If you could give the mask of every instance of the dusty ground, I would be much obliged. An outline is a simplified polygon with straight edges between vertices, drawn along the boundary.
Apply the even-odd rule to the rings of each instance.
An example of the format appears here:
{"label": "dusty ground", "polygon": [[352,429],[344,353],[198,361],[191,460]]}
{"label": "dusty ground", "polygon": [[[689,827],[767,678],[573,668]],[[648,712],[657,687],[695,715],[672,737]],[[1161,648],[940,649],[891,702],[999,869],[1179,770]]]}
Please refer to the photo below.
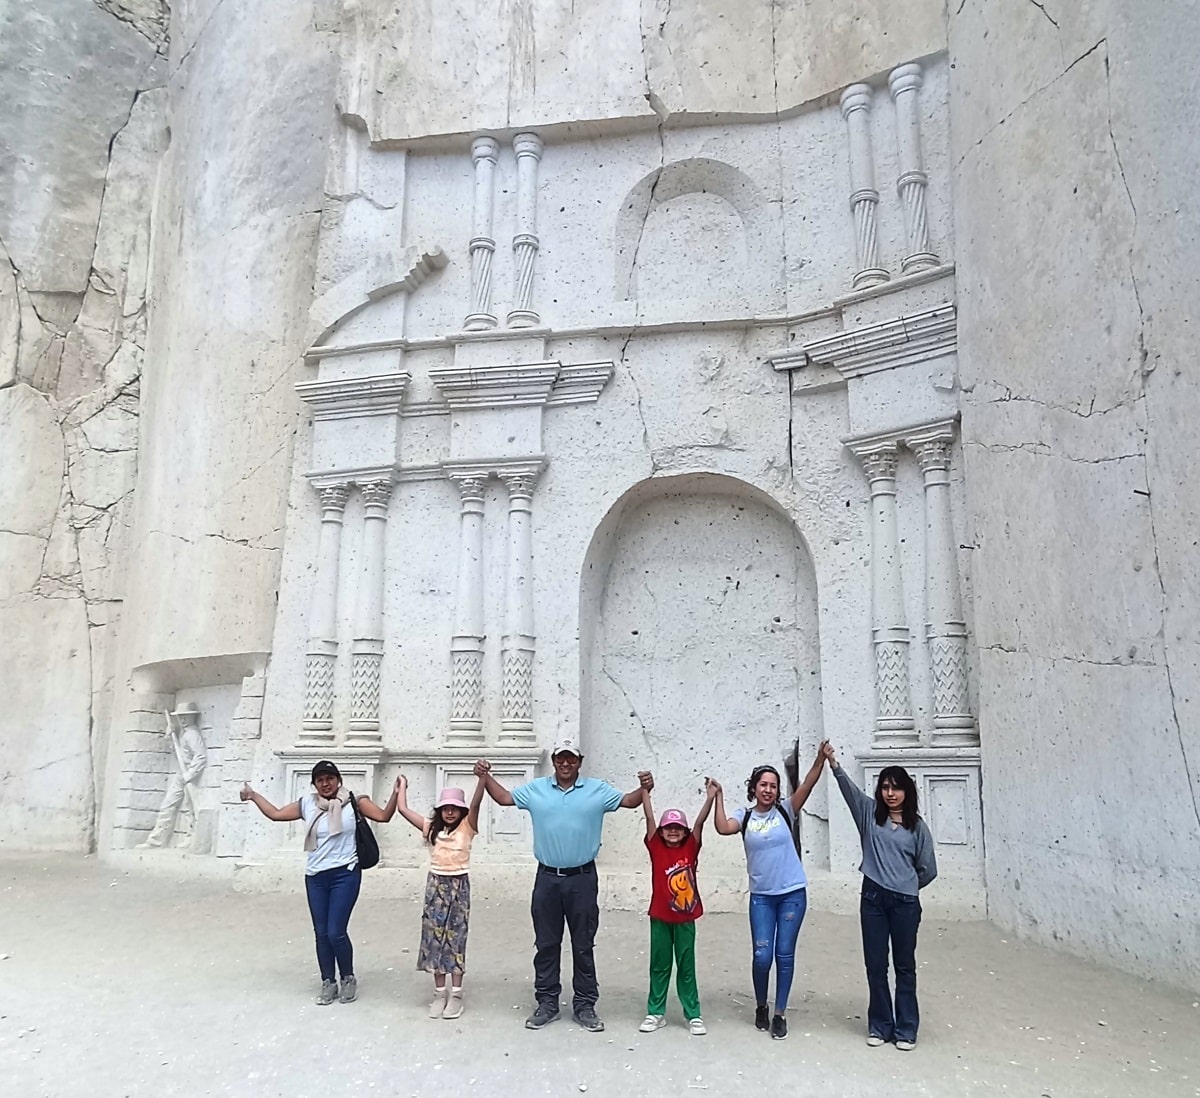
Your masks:
{"label": "dusty ground", "polygon": [[922,1017],[919,1049],[908,1054],[864,1044],[865,992],[856,919],[811,912],[802,932],[789,1040],[774,1043],[752,1026],[748,929],[741,915],[708,915],[699,926],[699,977],[708,1037],[690,1038],[673,1000],[668,1028],[648,1036],[636,1033],[645,1011],[646,922],[635,914],[605,914],[597,949],[606,1033],[587,1034],[566,1017],[537,1034],[521,1026],[531,1003],[531,931],[525,906],[477,904],[472,916],[466,1013],[457,1023],[426,1019],[427,977],[412,970],[420,918],[416,905],[372,898],[369,873],[352,925],[362,995],[356,1004],[317,1008],[311,929],[300,895],[234,893],[218,883],[179,883],[124,874],[87,857],[0,860],[0,1093],[27,1096],[246,1096],[445,1095],[470,1089],[489,1095],[667,1096],[672,1095],[924,1095],[1113,1096],[1200,1095],[1200,1007],[1191,993],[1141,981],[1010,939],[985,924],[925,922],[919,946]]}

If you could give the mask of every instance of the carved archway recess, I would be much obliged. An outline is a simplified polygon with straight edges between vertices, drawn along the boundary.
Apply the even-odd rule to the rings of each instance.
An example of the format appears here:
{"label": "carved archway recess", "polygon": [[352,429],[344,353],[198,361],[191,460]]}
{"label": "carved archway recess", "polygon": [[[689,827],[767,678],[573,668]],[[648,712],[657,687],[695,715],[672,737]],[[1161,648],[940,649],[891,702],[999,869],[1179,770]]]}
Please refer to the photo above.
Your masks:
{"label": "carved archway recess", "polygon": [[[823,736],[816,580],[810,552],[795,524],[769,496],[745,482],[723,475],[694,473],[643,481],[625,494],[597,527],[583,564],[580,594],[580,733],[589,771],[618,783],[645,765],[656,770],[656,809],[676,806],[693,813],[702,800],[703,778],[713,774],[725,784],[730,808],[743,802],[738,785],[755,762],[773,762],[782,771],[785,757],[799,739],[801,754],[809,754]],[[826,821],[809,814],[803,824],[805,846],[814,866],[828,865],[828,833]],[[717,846],[711,856],[720,875],[738,875],[740,852]],[[625,835],[605,841],[616,859],[621,843],[637,846]]]}
{"label": "carved archway recess", "polygon": [[[783,291],[782,231],[778,221],[778,204],[769,202],[760,187],[747,174],[727,163],[709,158],[692,158],[669,163],[643,176],[626,195],[616,216],[614,247],[614,299],[630,301],[639,299],[638,270],[647,253],[650,234],[671,234],[677,226],[654,215],[681,206],[686,196],[704,196],[704,208],[691,212],[721,229],[730,249],[740,254],[724,256],[726,263],[711,271],[699,270],[691,281],[696,297],[710,296],[725,301],[732,293],[766,309],[777,306]],[[730,265],[740,268],[736,279],[723,277]],[[686,238],[678,244],[687,247]]]}

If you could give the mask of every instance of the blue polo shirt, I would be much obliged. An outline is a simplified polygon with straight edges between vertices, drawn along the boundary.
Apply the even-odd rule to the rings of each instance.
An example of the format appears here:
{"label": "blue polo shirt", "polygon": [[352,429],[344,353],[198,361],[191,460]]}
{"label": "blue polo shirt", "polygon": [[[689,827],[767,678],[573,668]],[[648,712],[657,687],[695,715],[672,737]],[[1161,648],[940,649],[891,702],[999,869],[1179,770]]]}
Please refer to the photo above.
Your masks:
{"label": "blue polo shirt", "polygon": [[535,857],[541,864],[556,868],[571,868],[594,861],[600,849],[604,815],[619,808],[623,793],[600,779],[579,777],[573,787],[564,791],[558,787],[553,776],[544,776],[511,790],[515,806],[530,813],[533,828]]}

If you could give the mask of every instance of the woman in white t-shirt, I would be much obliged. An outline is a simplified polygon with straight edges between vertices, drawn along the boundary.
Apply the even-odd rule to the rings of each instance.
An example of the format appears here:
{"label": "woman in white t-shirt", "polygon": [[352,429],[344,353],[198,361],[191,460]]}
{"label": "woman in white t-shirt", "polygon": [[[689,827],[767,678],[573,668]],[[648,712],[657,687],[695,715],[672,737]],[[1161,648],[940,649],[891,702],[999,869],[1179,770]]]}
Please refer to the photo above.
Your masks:
{"label": "woman in white t-shirt", "polygon": [[469,863],[472,842],[478,831],[479,810],[486,786],[485,778],[480,777],[468,806],[462,788],[443,788],[435,803],[431,818],[426,818],[408,806],[406,795],[407,780],[402,776],[397,781],[399,811],[403,817],[422,833],[430,849],[430,869],[427,879],[422,918],[422,931],[416,968],[433,974],[435,991],[429,1010],[429,1018],[457,1019],[463,1012],[463,983],[470,905]]}
{"label": "woman in white t-shirt", "polygon": [[[807,907],[807,879],[794,836],[794,822],[821,775],[824,763],[824,741],[806,777],[789,799],[790,812],[780,804],[780,775],[772,765],[756,766],[746,784],[748,806],[726,816],[720,784],[709,780],[716,790],[715,829],[721,835],[742,834],[746,854],[750,894],[749,912],[753,947],[752,976],[756,999],[755,1027],[768,1032],[778,1041],[787,1037],[786,1011],[793,977],[796,944]],[[776,970],[775,1016],[769,1017],[767,998],[772,959]]]}
{"label": "woman in white t-shirt", "polygon": [[[353,949],[347,927],[361,887],[361,871],[357,858],[355,809],[335,763],[323,759],[312,768],[314,792],[278,809],[246,783],[240,792],[241,801],[252,801],[270,821],[305,821],[306,893],[315,933],[317,958],[322,982],[316,1003],[325,1006],[338,999],[343,1003],[353,1002],[358,992],[353,965]],[[381,808],[365,795],[356,797],[359,812],[368,819],[387,823],[395,815],[399,782],[386,805]],[[340,992],[336,977],[341,976]]]}

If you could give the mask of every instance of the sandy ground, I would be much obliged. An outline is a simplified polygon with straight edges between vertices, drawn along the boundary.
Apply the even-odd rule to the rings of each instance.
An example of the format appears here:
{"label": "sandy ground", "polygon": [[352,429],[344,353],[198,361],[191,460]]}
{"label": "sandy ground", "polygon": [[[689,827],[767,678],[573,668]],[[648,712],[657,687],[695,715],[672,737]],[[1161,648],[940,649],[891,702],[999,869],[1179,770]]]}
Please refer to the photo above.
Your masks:
{"label": "sandy ground", "polygon": [[427,1019],[428,977],[413,970],[420,923],[416,904],[372,898],[369,872],[351,927],[361,991],[357,1003],[318,1008],[310,923],[302,895],[236,893],[215,882],[179,882],[127,874],[84,857],[0,859],[0,1093],[27,1096],[203,1096],[445,1095],[470,1089],[489,1095],[689,1096],[693,1094],[955,1096],[1007,1093],[1026,1097],[1200,1095],[1200,1007],[1194,994],[1123,975],[1009,938],[986,924],[925,922],[919,944],[922,1027],[916,1052],[864,1046],[865,991],[856,919],[811,911],[801,936],[788,1040],[776,1043],[752,1027],[748,928],[742,915],[706,915],[698,935],[699,979],[708,1037],[690,1037],[673,999],[667,1029],[645,1036],[636,1031],[645,1011],[647,921],[630,913],[604,913],[597,949],[605,1033],[585,1033],[567,1015],[540,1033],[522,1028],[531,1003],[531,933],[526,906],[477,904],[472,914],[466,1012],[457,1022]]}

